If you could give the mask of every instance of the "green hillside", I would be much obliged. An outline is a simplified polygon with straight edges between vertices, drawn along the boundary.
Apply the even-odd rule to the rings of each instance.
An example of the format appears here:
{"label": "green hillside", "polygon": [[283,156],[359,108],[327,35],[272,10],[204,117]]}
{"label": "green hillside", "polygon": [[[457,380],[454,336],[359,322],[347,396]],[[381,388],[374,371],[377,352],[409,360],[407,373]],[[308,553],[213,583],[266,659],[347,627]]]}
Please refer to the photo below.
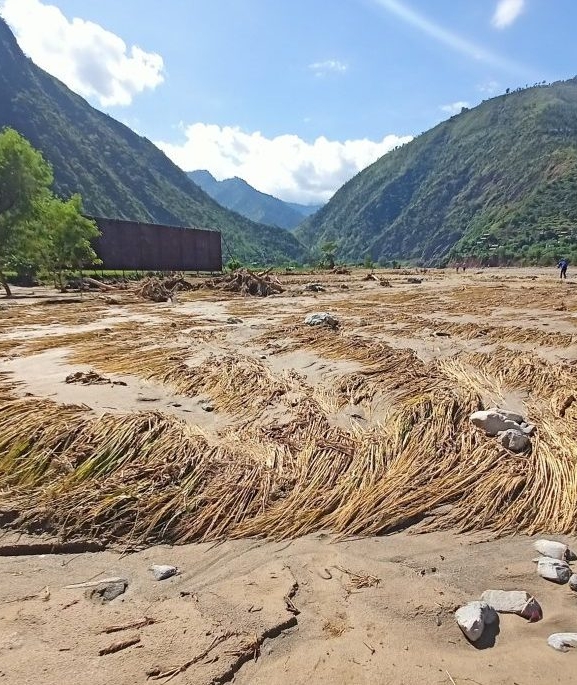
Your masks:
{"label": "green hillside", "polygon": [[302,258],[303,249],[296,239],[286,231],[255,223],[220,206],[196,185],[153,144],[109,116],[95,109],[57,80],[32,63],[22,52],[6,23],[0,17],[0,127],[10,126],[26,137],[54,167],[56,193],[66,198],[76,192],[81,193],[86,211],[93,215],[221,230],[223,237],[223,255],[232,254],[244,261],[277,262]]}
{"label": "green hillside", "polygon": [[206,170],[198,170],[187,173],[190,178],[221,205],[239,213],[248,218],[258,222],[290,230],[295,228],[302,222],[304,217],[308,216],[316,211],[318,207],[310,207],[296,203],[288,203],[275,197],[259,191],[242,179],[237,177],[218,181]]}
{"label": "green hillside", "polygon": [[296,230],[296,235],[308,246],[314,248],[329,240],[338,241],[338,257],[349,260],[360,260],[369,252],[374,260],[407,259],[428,263],[443,262],[448,258],[477,257],[484,261],[520,261],[547,262],[563,254],[570,254],[577,261],[577,78],[568,81],[530,88],[493,98],[442,123],[400,148],[389,153],[358,174],[337,192],[328,204]]}

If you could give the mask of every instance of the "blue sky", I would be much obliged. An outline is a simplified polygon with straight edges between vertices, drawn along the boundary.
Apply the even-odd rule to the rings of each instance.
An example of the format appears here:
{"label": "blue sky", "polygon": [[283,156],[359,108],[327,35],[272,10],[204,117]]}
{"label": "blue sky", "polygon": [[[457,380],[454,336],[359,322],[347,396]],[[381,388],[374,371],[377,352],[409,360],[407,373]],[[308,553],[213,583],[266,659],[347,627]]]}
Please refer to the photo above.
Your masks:
{"label": "blue sky", "polygon": [[0,10],[33,60],[99,107],[157,143],[184,169],[207,168],[219,178],[238,174],[260,189],[290,200],[309,202],[326,200],[348,178],[391,148],[438,123],[465,104],[470,106],[510,88],[577,75],[577,2],[567,0],[163,0],[0,0]]}

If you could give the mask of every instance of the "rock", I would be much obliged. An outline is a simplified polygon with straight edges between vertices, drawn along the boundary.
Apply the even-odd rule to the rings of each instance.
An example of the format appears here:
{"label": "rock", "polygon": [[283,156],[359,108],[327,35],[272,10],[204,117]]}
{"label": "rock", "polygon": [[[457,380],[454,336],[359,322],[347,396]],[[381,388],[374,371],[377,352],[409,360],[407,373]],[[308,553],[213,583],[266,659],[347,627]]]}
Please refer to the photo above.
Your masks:
{"label": "rock", "polygon": [[323,287],[320,283],[310,283],[305,285],[303,289],[304,291],[319,292],[325,292],[327,288]]}
{"label": "rock", "polygon": [[577,574],[572,574],[568,581],[570,589],[574,591],[577,591]]}
{"label": "rock", "polygon": [[528,592],[523,591],[486,590],[481,596],[481,600],[488,604],[499,613],[513,613],[521,616],[527,619],[531,622],[536,622],[542,618],[542,609],[538,602]]}
{"label": "rock", "polygon": [[484,601],[473,601],[459,608],[455,613],[455,618],[457,623],[462,631],[469,640],[473,642],[477,641],[482,635],[485,625],[492,623],[496,620],[496,613],[494,609]]}
{"label": "rock", "polygon": [[227,318],[226,322],[229,324],[238,324],[243,323],[243,320],[237,317],[231,316]]}
{"label": "rock", "polygon": [[530,435],[534,428],[533,426],[524,427],[515,421],[511,420],[507,415],[499,410],[483,410],[475,412],[470,416],[470,420],[475,426],[484,430],[487,435],[492,436],[497,436],[500,432],[504,432],[510,429],[516,430],[526,435]]}
{"label": "rock", "polygon": [[577,633],[556,633],[549,636],[548,641],[548,645],[561,652],[567,652],[570,648],[577,647]]}
{"label": "rock", "polygon": [[214,411],[214,406],[210,403],[205,403],[201,405],[202,410],[209,413]]}
{"label": "rock", "polygon": [[542,555],[553,559],[566,560],[570,558],[571,553],[567,545],[561,542],[544,539],[540,539],[534,542],[534,549]]}
{"label": "rock", "polygon": [[179,573],[178,567],[167,565],[152,565],[150,568],[156,581],[160,581],[171,577]]}
{"label": "rock", "polygon": [[100,604],[104,604],[113,600],[125,592],[129,582],[125,580],[115,582],[105,582],[98,585],[85,591],[85,597],[94,602]]}
{"label": "rock", "polygon": [[418,278],[411,277],[406,279],[406,283],[413,284],[421,284],[423,280]]}
{"label": "rock", "polygon": [[337,319],[330,314],[326,312],[320,312],[307,315],[305,319],[305,324],[312,326],[319,325],[325,325],[334,328],[338,327],[339,323],[338,319]]}
{"label": "rock", "polygon": [[543,578],[561,584],[567,583],[572,574],[571,569],[565,561],[548,557],[542,557],[538,560],[537,567],[537,573]]}
{"label": "rock", "polygon": [[524,417],[518,413],[513,411],[496,407],[494,407],[487,410],[489,411],[501,414],[501,415],[510,420],[514,421],[515,423],[522,424],[524,421]]}
{"label": "rock", "polygon": [[510,429],[499,432],[497,436],[498,438],[498,442],[504,447],[515,453],[519,453],[527,450],[531,444],[531,441],[529,437],[519,429]]}

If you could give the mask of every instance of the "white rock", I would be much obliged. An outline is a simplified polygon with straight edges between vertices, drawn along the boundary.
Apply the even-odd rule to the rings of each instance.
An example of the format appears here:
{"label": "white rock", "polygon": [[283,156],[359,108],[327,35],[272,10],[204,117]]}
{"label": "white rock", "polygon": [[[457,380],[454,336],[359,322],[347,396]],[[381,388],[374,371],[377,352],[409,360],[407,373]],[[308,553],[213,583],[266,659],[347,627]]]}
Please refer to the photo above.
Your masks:
{"label": "white rock", "polygon": [[459,608],[455,613],[455,619],[461,630],[470,641],[475,642],[481,637],[486,624],[490,624],[496,620],[496,614],[493,608],[483,601],[473,601]]}
{"label": "white rock", "polygon": [[537,566],[537,573],[543,578],[561,584],[566,584],[572,574],[571,569],[565,561],[548,557],[543,557],[539,559]]}
{"label": "white rock", "polygon": [[484,430],[487,435],[495,437],[498,433],[512,429],[525,433],[528,431],[528,428],[524,428],[501,413],[493,410],[484,410],[473,413],[470,417],[470,420],[475,426]]}
{"label": "white rock", "polygon": [[486,590],[481,596],[481,600],[484,601],[499,613],[513,613],[521,616],[527,619],[531,622],[536,622],[542,618],[542,610],[537,600],[525,591]]}
{"label": "white rock", "polygon": [[556,541],[544,539],[536,540],[533,545],[535,550],[544,556],[555,559],[566,560],[568,556],[568,547],[564,543]]}
{"label": "white rock", "polygon": [[339,324],[338,320],[330,314],[326,312],[320,312],[307,315],[305,319],[305,323],[312,326],[319,325],[326,325],[332,328],[336,328]]}
{"label": "white rock", "polygon": [[559,651],[566,652],[572,647],[577,647],[577,633],[556,633],[551,635],[550,635],[547,642],[550,646]]}
{"label": "white rock", "polygon": [[488,411],[497,413],[503,416],[507,419],[511,420],[520,425],[524,423],[524,417],[518,413],[505,409],[494,407],[488,410]]}
{"label": "white rock", "polygon": [[175,575],[179,572],[177,567],[168,565],[152,565],[150,568],[153,574],[154,578],[158,581],[166,579],[171,577]]}
{"label": "white rock", "polygon": [[525,451],[531,444],[530,438],[519,429],[507,429],[509,430],[498,432],[498,442],[504,447],[515,453],[519,453]]}
{"label": "white rock", "polygon": [[572,574],[568,581],[570,589],[574,591],[577,591],[577,574]]}

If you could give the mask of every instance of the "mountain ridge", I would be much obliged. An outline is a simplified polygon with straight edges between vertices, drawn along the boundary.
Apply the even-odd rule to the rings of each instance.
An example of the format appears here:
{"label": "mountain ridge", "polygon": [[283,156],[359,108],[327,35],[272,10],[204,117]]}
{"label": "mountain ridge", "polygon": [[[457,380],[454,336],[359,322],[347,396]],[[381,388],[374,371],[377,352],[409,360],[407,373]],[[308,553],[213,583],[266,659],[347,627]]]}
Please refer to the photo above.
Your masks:
{"label": "mountain ridge", "polygon": [[290,230],[296,228],[304,219],[319,209],[321,205],[313,206],[308,206],[297,203],[289,203],[269,194],[259,191],[243,179],[237,176],[219,181],[205,169],[187,172],[190,178],[222,206],[237,212],[250,219],[262,223]]}
{"label": "mountain ridge", "polygon": [[131,131],[128,127],[96,109],[25,56],[6,22],[0,18],[0,127],[12,127],[28,139],[34,147],[40,150],[53,167],[56,193],[65,198],[77,192],[82,195],[85,211],[90,214],[104,217],[220,230],[223,237],[223,252],[242,260],[262,263],[283,262],[304,257],[302,245],[287,231],[252,222],[239,214],[223,208],[187,177],[185,173],[148,140]]}
{"label": "mountain ridge", "polygon": [[347,182],[322,209],[298,227],[295,233],[309,248],[317,249],[324,241],[338,242],[338,257],[350,261],[362,259],[368,254],[374,260],[404,259],[429,264],[470,257],[486,262],[524,260],[548,263],[558,253],[573,251],[577,258],[577,236],[573,228],[577,223],[577,79],[570,79],[504,94],[488,100],[441,123],[381,158]]}

